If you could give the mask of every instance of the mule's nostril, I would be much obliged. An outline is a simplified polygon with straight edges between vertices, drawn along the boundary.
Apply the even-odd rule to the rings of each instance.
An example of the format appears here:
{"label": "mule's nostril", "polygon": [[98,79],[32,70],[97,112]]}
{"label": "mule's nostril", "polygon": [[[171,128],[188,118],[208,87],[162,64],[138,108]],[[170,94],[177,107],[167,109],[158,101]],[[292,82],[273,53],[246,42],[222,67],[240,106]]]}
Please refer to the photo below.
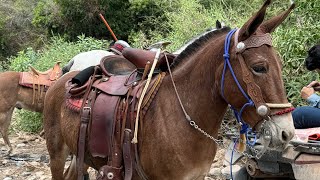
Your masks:
{"label": "mule's nostril", "polygon": [[287,132],[283,131],[282,132],[282,139],[285,143],[286,142],[289,140],[289,134]]}

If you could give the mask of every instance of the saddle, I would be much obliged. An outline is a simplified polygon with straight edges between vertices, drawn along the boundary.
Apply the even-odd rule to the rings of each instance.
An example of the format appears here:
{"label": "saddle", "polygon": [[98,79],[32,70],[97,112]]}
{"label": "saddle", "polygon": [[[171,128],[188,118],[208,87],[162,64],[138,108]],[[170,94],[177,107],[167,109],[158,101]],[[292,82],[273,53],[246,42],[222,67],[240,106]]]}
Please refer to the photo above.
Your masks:
{"label": "saddle", "polygon": [[[122,56],[115,55],[102,58],[100,64],[94,67],[90,67],[93,71],[89,69],[83,71],[92,72],[89,79],[84,75],[81,72],[66,83],[67,94],[66,103],[67,107],[80,113],[81,121],[78,143],[77,162],[78,166],[78,180],[82,178],[82,170],[85,152],[90,152],[91,156],[98,157],[106,159],[105,165],[100,168],[97,179],[102,180],[112,179],[119,180],[130,180],[132,176],[134,165],[138,164],[138,158],[134,156],[136,147],[130,142],[133,137],[134,124],[137,108],[137,101],[139,100],[145,81],[141,80],[142,75],[133,64]],[[143,117],[147,110],[161,83],[165,73],[159,73],[151,82],[147,91],[147,95],[142,104],[140,117]],[[84,83],[84,79],[88,79]],[[82,85],[79,86],[76,82]],[[88,141],[86,145],[86,138]],[[81,81],[81,77],[84,77]]]}
{"label": "saddle", "polygon": [[[148,61],[152,64],[154,60],[156,53],[155,51],[151,51],[135,48],[124,48],[123,52],[122,50],[122,55],[128,60],[134,64],[137,68],[144,68],[146,64]],[[158,67],[162,70],[167,70],[166,59],[167,58],[169,62],[169,64],[171,64],[176,56],[177,55],[166,53],[161,53],[156,67]]]}
{"label": "saddle", "polygon": [[33,88],[33,104],[36,93],[35,95],[35,90],[38,90],[38,95],[39,99],[41,97],[43,92],[47,91],[48,88],[54,83],[55,83],[58,78],[62,75],[62,71],[60,65],[61,62],[57,62],[52,68],[44,72],[41,72],[35,69],[34,67],[30,66],[30,71],[28,72],[20,72],[19,86],[20,85],[26,87]]}

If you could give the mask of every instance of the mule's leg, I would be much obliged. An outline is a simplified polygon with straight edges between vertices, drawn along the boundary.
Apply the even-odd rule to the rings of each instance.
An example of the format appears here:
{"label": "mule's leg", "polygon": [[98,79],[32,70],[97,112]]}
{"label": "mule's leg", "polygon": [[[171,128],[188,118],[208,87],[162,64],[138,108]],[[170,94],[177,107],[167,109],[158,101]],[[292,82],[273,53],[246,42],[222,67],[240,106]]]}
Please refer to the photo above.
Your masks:
{"label": "mule's leg", "polygon": [[45,121],[44,126],[46,143],[50,158],[50,168],[52,176],[52,180],[64,180],[63,174],[64,170],[64,167],[66,159],[69,154],[69,149],[65,143],[62,136],[60,129],[60,123],[56,123],[60,121],[55,121],[54,117],[55,116],[51,114],[47,115],[46,112],[44,118]]}
{"label": "mule's leg", "polygon": [[[67,157],[69,153],[68,147],[64,144],[65,145],[59,145],[47,146],[50,158],[50,168],[52,175],[52,180],[64,180],[63,174],[64,170],[65,162]],[[48,141],[48,138],[45,139]],[[49,142],[51,140],[50,138]]]}
{"label": "mule's leg", "polygon": [[11,121],[12,114],[14,109],[14,107],[13,107],[9,109],[9,111],[1,113],[0,114],[0,131],[3,138],[4,142],[9,148],[8,152],[6,153],[9,155],[11,153],[12,149],[11,143],[10,143],[8,135],[9,128]]}

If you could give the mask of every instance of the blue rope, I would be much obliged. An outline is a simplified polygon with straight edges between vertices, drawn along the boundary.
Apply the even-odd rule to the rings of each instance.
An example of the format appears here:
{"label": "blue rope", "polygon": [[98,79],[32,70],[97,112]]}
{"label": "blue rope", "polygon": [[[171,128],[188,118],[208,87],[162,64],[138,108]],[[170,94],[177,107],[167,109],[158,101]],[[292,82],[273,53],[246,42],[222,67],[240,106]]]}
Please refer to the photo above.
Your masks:
{"label": "blue rope", "polygon": [[[231,39],[233,35],[237,30],[238,29],[232,29],[227,35],[225,39],[224,48],[224,52],[223,56],[225,61],[224,62],[223,70],[221,80],[221,92],[222,96],[228,104],[230,104],[231,108],[233,111],[238,123],[241,123],[241,127],[240,134],[245,134],[247,140],[247,144],[251,145],[252,147],[256,142],[256,135],[255,133],[255,138],[253,142],[249,141],[248,136],[248,129],[252,130],[247,123],[244,122],[242,118],[242,114],[245,108],[249,106],[254,106],[254,103],[241,86],[234,72],[230,62],[230,56],[229,52],[231,41]],[[229,103],[226,99],[224,95],[224,84],[227,67],[228,67],[233,78],[238,88],[246,99],[248,101],[242,107],[239,112]],[[232,155],[233,157],[233,153],[232,151]]]}
{"label": "blue rope", "polygon": [[[255,145],[257,141],[257,137],[256,132],[255,134],[252,130],[252,128],[248,128],[247,132],[246,133],[247,144],[251,145],[249,146],[254,146]],[[254,136],[254,140],[252,141],[250,141],[249,137],[248,139],[248,134],[249,132],[253,132]]]}
{"label": "blue rope", "polygon": [[[225,39],[224,49],[224,53],[223,55],[225,62],[224,60],[224,65],[221,80],[221,90],[222,96],[228,104],[230,104],[238,123],[240,123],[241,121],[242,127],[240,133],[246,133],[248,127],[249,127],[242,119],[242,114],[245,108],[249,106],[254,106],[254,102],[251,99],[246,93],[241,86],[234,72],[230,62],[230,56],[229,52],[231,41],[231,39],[233,35],[236,31],[238,29],[232,29],[227,35]],[[239,112],[228,102],[227,101],[224,95],[224,83],[226,71],[227,67],[228,67],[233,78],[236,84],[243,95],[247,100],[247,104],[246,102],[242,107]]]}

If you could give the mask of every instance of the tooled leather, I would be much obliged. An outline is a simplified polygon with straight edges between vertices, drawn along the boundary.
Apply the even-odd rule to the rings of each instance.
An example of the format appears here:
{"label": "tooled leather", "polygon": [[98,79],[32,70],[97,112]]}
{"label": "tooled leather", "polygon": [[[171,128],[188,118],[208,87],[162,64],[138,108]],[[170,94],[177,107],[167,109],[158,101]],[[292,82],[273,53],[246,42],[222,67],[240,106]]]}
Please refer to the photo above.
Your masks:
{"label": "tooled leather", "polygon": [[263,45],[267,45],[272,46],[272,39],[271,34],[267,33],[266,34],[258,35],[253,35],[247,39],[242,42],[246,45],[245,46],[243,49],[236,49],[237,53],[241,53],[247,49],[259,47]]}
{"label": "tooled leather", "polygon": [[265,102],[262,96],[262,93],[260,88],[254,81],[253,76],[249,69],[245,63],[243,58],[239,53],[238,58],[241,66],[242,72],[243,80],[246,84],[247,88],[247,92],[249,96],[250,96],[256,107],[258,107],[263,104],[265,104]]}
{"label": "tooled leather", "polygon": [[[272,38],[270,34],[266,33],[267,34],[258,35],[254,35],[243,41],[244,45],[245,45],[244,48],[240,49],[236,48],[237,55],[242,71],[243,80],[246,84],[247,88],[247,92],[250,97],[254,103],[256,107],[258,107],[263,104],[265,104],[260,87],[254,82],[253,76],[249,69],[245,63],[243,58],[242,53],[243,52],[247,49],[259,47],[263,45],[267,45],[272,46]],[[235,38],[235,43],[239,43],[237,41],[238,37],[237,36],[237,32]]]}

